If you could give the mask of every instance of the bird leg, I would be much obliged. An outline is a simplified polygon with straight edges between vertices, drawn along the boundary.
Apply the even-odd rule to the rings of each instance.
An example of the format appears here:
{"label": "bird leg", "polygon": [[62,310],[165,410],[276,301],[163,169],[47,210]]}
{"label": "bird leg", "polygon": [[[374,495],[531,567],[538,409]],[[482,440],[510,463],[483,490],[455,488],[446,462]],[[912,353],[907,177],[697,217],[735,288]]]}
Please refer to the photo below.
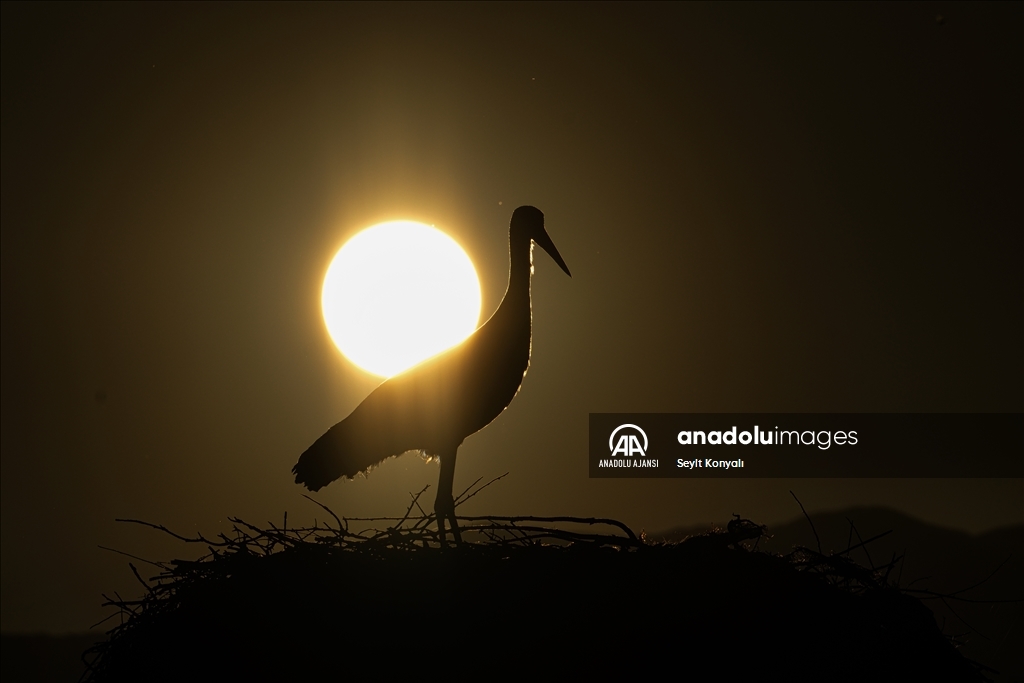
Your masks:
{"label": "bird leg", "polygon": [[456,450],[440,455],[440,471],[437,494],[435,501],[434,510],[442,546],[447,546],[445,526],[446,519],[450,521],[452,533],[456,543],[461,543],[461,534],[456,520],[453,493],[453,484],[456,459]]}

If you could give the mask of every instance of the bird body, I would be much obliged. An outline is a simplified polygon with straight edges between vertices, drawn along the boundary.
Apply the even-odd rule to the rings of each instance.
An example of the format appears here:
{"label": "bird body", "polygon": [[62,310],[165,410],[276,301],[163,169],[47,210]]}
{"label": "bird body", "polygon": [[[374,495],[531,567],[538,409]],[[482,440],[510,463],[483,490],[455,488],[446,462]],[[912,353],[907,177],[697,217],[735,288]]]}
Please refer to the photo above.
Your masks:
{"label": "bird body", "polygon": [[[302,454],[293,469],[296,483],[315,491],[341,477],[352,477],[391,457],[415,449],[441,457],[442,468],[437,500],[443,509],[450,501],[456,451],[466,437],[484,428],[507,407],[518,392],[530,362],[532,322],[530,282],[532,271],[532,244],[537,241],[569,275],[568,270],[544,229],[542,212],[532,207],[521,207],[514,212],[509,231],[510,269],[508,289],[496,312],[463,343],[383,382],[346,418],[331,428]],[[452,505],[450,516],[457,539],[458,534]]]}
{"label": "bird body", "polygon": [[[295,468],[297,481],[314,491],[343,476],[350,478],[389,457],[417,449],[437,455],[456,449],[466,437],[483,428],[502,412],[516,394],[529,364],[529,327],[526,334],[525,353],[522,344],[516,345],[509,339],[495,339],[496,344],[487,344],[489,337],[496,336],[486,324],[461,345],[426,361],[382,383],[344,420],[333,426],[304,453]],[[487,386],[487,355],[483,351],[498,347],[501,366],[516,370],[517,380],[508,372],[497,385]]]}

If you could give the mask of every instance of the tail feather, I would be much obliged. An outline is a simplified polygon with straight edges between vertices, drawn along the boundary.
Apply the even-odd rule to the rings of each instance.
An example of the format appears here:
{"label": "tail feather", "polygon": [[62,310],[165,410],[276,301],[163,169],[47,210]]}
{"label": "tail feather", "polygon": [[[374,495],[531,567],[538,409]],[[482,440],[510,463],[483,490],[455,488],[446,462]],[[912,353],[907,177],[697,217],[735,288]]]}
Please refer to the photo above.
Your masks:
{"label": "tail feather", "polygon": [[346,418],[332,427],[318,439],[302,454],[293,468],[296,483],[316,491],[342,477],[351,478],[389,458],[411,450],[422,449],[436,452],[450,441],[444,427],[448,422],[436,407],[444,402],[427,399],[436,398],[430,391],[425,394],[421,387],[400,375],[381,384]]}
{"label": "tail feather", "polygon": [[399,455],[407,449],[394,446],[367,434],[361,434],[347,420],[337,424],[325,433],[302,454],[292,469],[295,479],[295,483],[305,485],[310,491],[317,491],[341,477],[351,478],[360,473],[365,472],[389,457]]}

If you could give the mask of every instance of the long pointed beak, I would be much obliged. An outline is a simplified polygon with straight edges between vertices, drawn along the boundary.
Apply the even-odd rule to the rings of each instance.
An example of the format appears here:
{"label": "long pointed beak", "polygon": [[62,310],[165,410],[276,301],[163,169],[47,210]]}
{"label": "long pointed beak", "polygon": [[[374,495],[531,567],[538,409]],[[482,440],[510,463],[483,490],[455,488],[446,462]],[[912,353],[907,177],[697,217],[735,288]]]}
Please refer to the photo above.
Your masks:
{"label": "long pointed beak", "polygon": [[571,278],[571,274],[567,266],[557,250],[551,239],[543,229],[542,232],[534,238],[534,242],[545,250],[566,274]]}

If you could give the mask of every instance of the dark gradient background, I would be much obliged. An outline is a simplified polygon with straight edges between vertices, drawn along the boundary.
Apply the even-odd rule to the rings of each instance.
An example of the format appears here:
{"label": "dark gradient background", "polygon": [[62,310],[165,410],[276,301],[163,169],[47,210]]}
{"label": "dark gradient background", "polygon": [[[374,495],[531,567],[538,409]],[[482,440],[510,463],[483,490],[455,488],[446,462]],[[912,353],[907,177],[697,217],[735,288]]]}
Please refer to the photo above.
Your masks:
{"label": "dark gradient background", "polygon": [[[609,515],[648,532],[743,515],[770,525],[800,514],[788,492],[793,488],[811,512],[881,505],[938,525],[975,532],[1024,520],[1022,480],[590,480],[586,469],[589,412],[1018,412],[1024,410],[1024,12],[1021,4],[343,4],[3,4],[2,27],[2,630],[80,632],[102,616],[100,591],[139,592],[123,557],[97,549],[100,544],[160,560],[191,550],[115,519],[129,516],[209,535],[229,529],[227,518],[309,524],[317,513],[288,474],[298,454],[361,401],[378,382],[340,357],[321,323],[318,291],[329,260],[349,235],[375,222],[401,217],[436,224],[462,243],[481,273],[485,317],[499,304],[507,278],[507,224],[513,207],[531,203],[546,212],[548,231],[575,276],[567,279],[544,253],[536,253],[533,362],[523,389],[508,411],[461,448],[455,488],[509,471],[508,477],[465,506],[465,513]],[[437,467],[408,454],[353,482],[336,483],[316,496],[342,516],[402,514],[411,492],[436,482]]]}

